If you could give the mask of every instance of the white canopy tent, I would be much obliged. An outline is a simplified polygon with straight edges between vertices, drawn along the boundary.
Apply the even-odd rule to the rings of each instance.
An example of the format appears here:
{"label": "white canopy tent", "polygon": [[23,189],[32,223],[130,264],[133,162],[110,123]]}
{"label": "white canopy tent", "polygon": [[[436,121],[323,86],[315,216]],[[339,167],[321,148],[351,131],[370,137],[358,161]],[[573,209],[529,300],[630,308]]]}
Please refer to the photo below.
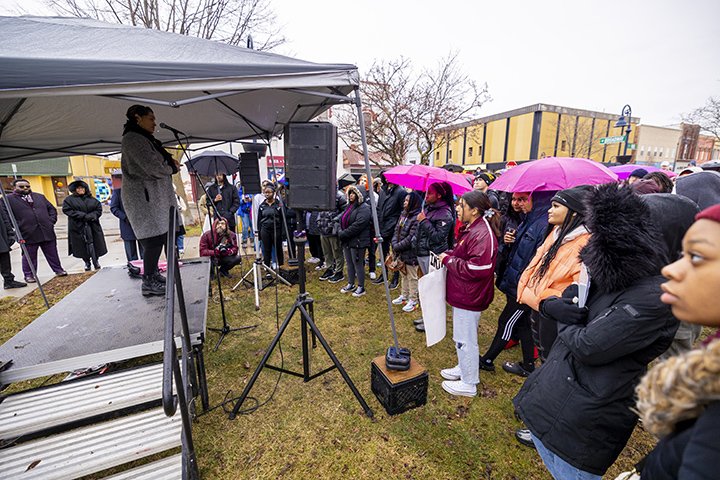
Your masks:
{"label": "white canopy tent", "polygon": [[[285,123],[308,121],[333,104],[355,102],[349,95],[360,84],[357,69],[354,65],[318,64],[187,36],[142,28],[101,22],[90,19],[47,17],[0,17],[0,34],[3,39],[0,62],[0,162],[65,155],[113,152],[119,150],[126,109],[133,103],[151,105],[160,121],[187,133],[191,142],[231,141],[255,137],[266,139],[281,132]],[[171,132],[161,130],[155,135],[164,142],[174,141]]]}

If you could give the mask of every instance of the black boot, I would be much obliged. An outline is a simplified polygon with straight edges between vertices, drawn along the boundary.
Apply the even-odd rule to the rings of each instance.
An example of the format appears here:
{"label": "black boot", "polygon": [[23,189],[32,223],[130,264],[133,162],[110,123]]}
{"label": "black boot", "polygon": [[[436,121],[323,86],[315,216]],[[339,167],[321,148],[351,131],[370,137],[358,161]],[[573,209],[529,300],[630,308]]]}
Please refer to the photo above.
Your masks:
{"label": "black boot", "polygon": [[93,266],[95,270],[99,270],[101,267],[98,260],[97,259],[93,259]]}
{"label": "black boot", "polygon": [[143,275],[142,285],[141,290],[143,296],[165,296],[165,285],[158,282],[153,275]]}
{"label": "black boot", "polygon": [[85,260],[85,271],[90,271],[91,269],[91,267],[90,260]]}
{"label": "black boot", "polygon": [[140,268],[137,267],[128,262],[127,266],[128,270],[128,273],[131,278],[142,278]]}
{"label": "black boot", "polygon": [[154,275],[154,279],[161,284],[164,285],[166,284],[166,277],[165,277],[158,272],[157,271]]}
{"label": "black boot", "polygon": [[399,281],[399,275],[400,273],[396,271],[393,274],[391,281],[389,285],[389,289],[395,289],[398,287]]}

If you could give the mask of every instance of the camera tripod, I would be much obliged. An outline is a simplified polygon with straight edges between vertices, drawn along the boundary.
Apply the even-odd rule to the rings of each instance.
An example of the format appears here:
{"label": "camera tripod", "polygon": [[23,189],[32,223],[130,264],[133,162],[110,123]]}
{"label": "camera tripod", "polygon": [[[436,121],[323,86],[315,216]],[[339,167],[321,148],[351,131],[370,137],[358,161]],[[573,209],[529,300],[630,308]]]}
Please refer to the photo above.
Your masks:
{"label": "camera tripod", "polygon": [[[252,284],[254,289],[255,307],[256,311],[260,309],[260,303],[259,292],[271,285],[275,281],[279,281],[290,287],[291,283],[281,276],[275,271],[264,264],[261,259],[258,237],[257,233],[254,237],[255,258],[251,267],[233,287],[230,291],[235,291],[243,282],[251,283],[248,278],[252,273]],[[272,278],[270,282],[263,284],[263,271]]]}
{"label": "camera tripod", "polygon": [[[314,320],[314,301],[307,292],[305,286],[305,276],[304,257],[305,243],[307,239],[304,231],[295,232],[295,241],[298,247],[299,277],[299,293],[292,307],[291,307],[277,333],[267,349],[262,359],[229,415],[229,420],[236,418],[244,402],[264,367],[265,368],[285,373],[302,378],[305,383],[337,368],[346,383],[358,401],[368,417],[373,417],[373,413],[321,333]],[[296,312],[300,312],[300,320],[302,343],[302,354],[303,372],[299,373],[282,368],[266,364]],[[312,347],[316,348],[315,339],[319,340],[326,353],[332,361],[333,365],[314,374],[310,374],[308,326],[312,335]]]}

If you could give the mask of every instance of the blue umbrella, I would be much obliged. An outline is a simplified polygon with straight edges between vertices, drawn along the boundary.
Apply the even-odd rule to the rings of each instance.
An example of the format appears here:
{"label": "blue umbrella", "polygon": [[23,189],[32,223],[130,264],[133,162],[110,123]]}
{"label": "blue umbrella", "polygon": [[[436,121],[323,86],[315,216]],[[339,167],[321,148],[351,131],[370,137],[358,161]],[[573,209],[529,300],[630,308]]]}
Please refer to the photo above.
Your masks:
{"label": "blue umbrella", "polygon": [[188,169],[195,172],[200,175],[207,176],[214,176],[217,174],[223,174],[230,175],[238,171],[239,165],[239,160],[234,156],[222,151],[205,151],[195,156],[186,162]]}

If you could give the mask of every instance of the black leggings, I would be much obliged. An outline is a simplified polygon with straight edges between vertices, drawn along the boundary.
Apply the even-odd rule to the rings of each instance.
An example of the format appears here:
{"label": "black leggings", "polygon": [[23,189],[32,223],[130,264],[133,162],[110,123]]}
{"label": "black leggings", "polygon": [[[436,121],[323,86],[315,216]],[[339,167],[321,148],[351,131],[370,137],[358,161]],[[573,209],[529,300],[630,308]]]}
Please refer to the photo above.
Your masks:
{"label": "black leggings", "polygon": [[276,251],[278,266],[279,267],[284,264],[284,258],[282,246],[282,237],[279,231],[276,236],[272,230],[260,230],[260,238],[262,245],[263,263],[270,268],[272,260],[272,250],[275,246]]}
{"label": "black leggings", "polygon": [[167,238],[167,234],[162,234],[156,236],[138,240],[143,250],[143,269],[145,275],[150,275],[158,272],[158,262]]}
{"label": "black leggings", "polygon": [[523,359],[523,367],[527,369],[534,364],[534,345],[529,321],[532,309],[526,305],[519,304],[515,299],[506,295],[507,300],[505,306],[498,319],[498,328],[494,338],[487,352],[483,357],[485,360],[494,361],[503,350],[507,343],[515,334],[520,342]]}

